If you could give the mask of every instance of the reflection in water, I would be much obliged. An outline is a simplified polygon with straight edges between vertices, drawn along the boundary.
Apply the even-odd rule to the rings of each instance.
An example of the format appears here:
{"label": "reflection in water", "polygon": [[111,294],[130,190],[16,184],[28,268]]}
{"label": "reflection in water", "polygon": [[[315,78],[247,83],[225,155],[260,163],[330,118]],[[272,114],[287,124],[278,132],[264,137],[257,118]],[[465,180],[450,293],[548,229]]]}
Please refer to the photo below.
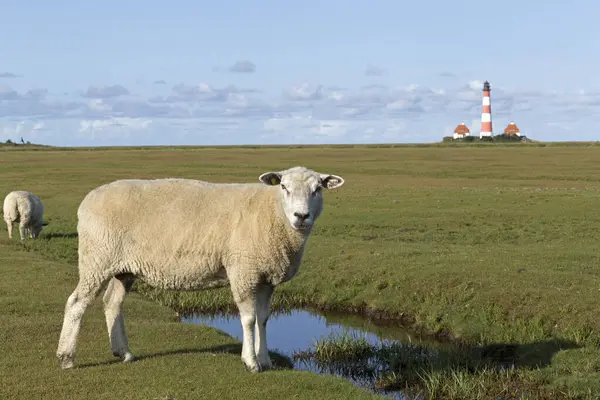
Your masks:
{"label": "reflection in water", "polygon": [[[388,361],[395,358],[391,357],[387,360],[376,354],[363,353],[363,357],[352,357],[344,359],[336,356],[336,361],[321,361],[307,355],[319,343],[331,338],[353,338],[345,341],[350,349],[349,353],[357,353],[356,343],[363,346],[365,352],[373,351],[370,345],[387,348],[388,354],[403,352],[410,353],[410,356],[433,357],[436,350],[421,346],[425,344],[411,336],[403,329],[389,326],[382,327],[356,316],[348,317],[329,315],[324,315],[302,310],[295,310],[290,312],[279,313],[273,312],[269,320],[267,329],[269,350],[292,358],[295,369],[308,370],[319,373],[341,376],[364,388],[398,399],[405,399],[399,392],[383,392],[376,389],[376,381],[384,370],[391,367]],[[225,332],[241,341],[242,337],[242,329],[238,315],[215,315],[214,316],[196,315],[185,318],[181,322],[209,325]],[[419,343],[420,352],[415,352],[415,347],[410,344],[415,341]]]}

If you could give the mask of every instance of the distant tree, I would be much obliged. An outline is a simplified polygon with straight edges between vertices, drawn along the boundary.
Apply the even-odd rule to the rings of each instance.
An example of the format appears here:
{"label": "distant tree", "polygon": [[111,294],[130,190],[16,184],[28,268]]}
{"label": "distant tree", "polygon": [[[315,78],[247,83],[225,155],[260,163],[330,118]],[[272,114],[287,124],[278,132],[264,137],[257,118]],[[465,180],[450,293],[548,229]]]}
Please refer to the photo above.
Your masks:
{"label": "distant tree", "polygon": [[5,143],[8,144],[13,144],[12,140],[11,139],[7,139]]}
{"label": "distant tree", "polygon": [[443,142],[472,142],[476,141],[485,142],[500,142],[498,143],[507,142],[525,142],[529,141],[526,136],[508,135],[503,133],[498,135],[481,137],[473,136],[466,136],[462,138],[457,138],[455,139],[451,136],[443,136]]}
{"label": "distant tree", "polygon": [[499,142],[517,142],[522,140],[522,137],[515,135],[499,134],[494,137],[494,141]]}

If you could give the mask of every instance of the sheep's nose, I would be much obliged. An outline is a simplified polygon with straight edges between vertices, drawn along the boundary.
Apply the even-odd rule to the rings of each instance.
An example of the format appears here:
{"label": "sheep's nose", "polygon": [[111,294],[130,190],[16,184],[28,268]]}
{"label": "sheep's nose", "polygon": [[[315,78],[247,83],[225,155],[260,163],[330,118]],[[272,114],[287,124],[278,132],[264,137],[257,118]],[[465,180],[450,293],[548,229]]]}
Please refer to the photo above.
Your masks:
{"label": "sheep's nose", "polygon": [[295,212],[294,215],[303,221],[309,218],[310,214],[308,213],[303,213]]}

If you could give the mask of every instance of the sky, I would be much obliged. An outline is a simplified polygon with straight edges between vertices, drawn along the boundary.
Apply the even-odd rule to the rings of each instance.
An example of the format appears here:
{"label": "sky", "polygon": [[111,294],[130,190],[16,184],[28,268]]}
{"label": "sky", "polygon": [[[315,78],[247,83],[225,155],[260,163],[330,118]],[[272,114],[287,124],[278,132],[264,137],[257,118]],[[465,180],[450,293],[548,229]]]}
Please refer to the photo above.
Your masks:
{"label": "sky", "polygon": [[600,26],[596,23],[600,2],[577,0],[567,2],[443,0],[410,2],[383,0],[362,1],[308,0],[298,3],[270,0],[242,1],[208,1],[104,0],[100,2],[23,0],[3,3],[0,32],[0,139],[63,146],[127,145],[180,145],[437,142],[463,121],[475,136],[480,132],[482,85],[485,80],[490,81],[493,131],[499,135],[511,120],[530,138],[543,141],[600,140]]}

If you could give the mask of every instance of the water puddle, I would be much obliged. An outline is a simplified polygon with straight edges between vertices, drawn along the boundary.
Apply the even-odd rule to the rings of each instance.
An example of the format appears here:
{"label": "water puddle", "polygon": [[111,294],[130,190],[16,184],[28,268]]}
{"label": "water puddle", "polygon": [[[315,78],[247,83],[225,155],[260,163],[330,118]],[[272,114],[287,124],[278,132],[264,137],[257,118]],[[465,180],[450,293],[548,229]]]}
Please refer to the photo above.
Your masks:
{"label": "water puddle", "polygon": [[[384,390],[377,383],[384,372],[398,368],[398,363],[404,363],[405,368],[412,368],[408,364],[418,363],[419,359],[436,357],[438,343],[412,336],[404,329],[389,325],[378,325],[366,319],[356,316],[339,315],[302,310],[294,310],[290,312],[273,312],[268,323],[267,330],[269,350],[289,357],[295,369],[304,370],[345,377],[356,385],[379,394],[396,399],[406,399],[400,391]],[[182,318],[183,323],[205,324],[214,327],[227,333],[242,342],[242,328],[238,316],[234,314],[222,315],[195,315]],[[314,357],[314,352],[318,347],[321,357]],[[378,352],[373,352],[373,348],[379,348]]]}

